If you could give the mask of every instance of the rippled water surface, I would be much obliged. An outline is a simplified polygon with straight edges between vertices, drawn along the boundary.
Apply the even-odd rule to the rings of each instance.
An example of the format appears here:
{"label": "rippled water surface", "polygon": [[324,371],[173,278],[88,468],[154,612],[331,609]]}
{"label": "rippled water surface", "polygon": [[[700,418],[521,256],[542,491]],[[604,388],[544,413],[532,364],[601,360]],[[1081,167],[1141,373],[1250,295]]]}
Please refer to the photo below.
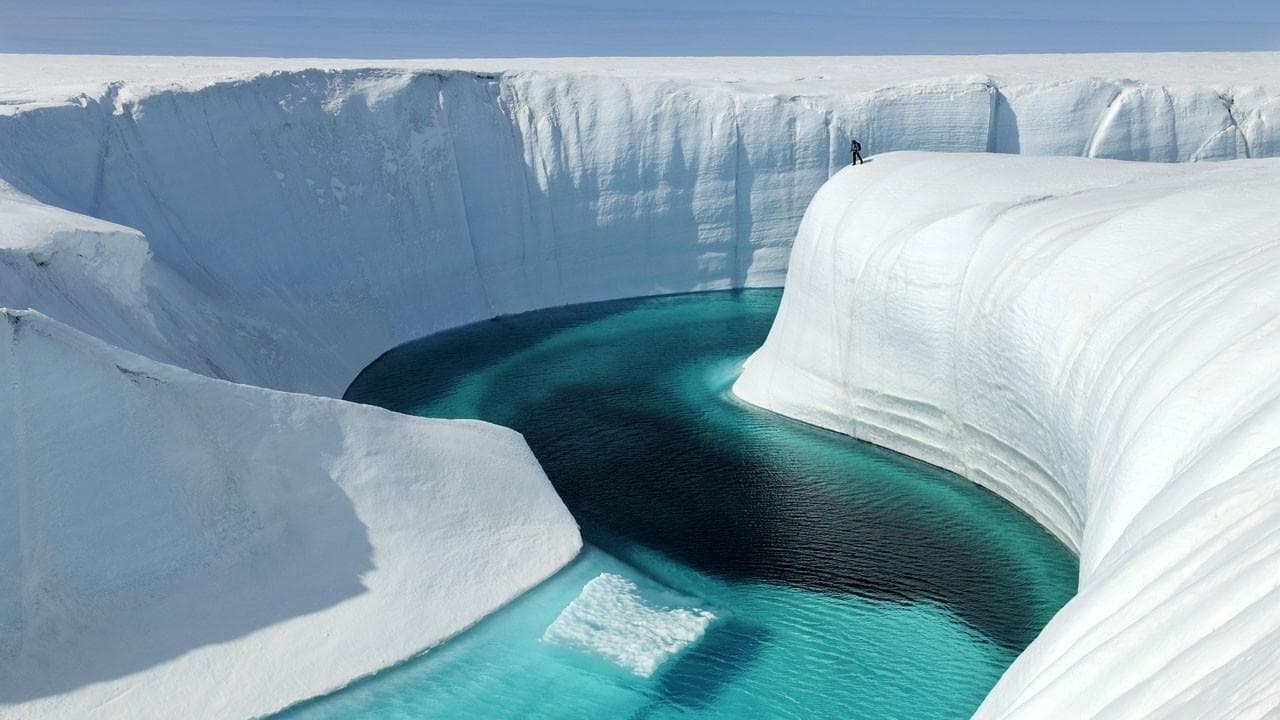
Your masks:
{"label": "rippled water surface", "polygon": [[[949,473],[882,449],[736,403],[727,392],[744,359],[764,340],[780,299],[779,291],[737,291],[588,304],[501,318],[412,342],[386,354],[357,377],[346,398],[424,416],[483,419],[520,429],[578,522],[589,547],[571,566],[464,635],[408,663],[285,713],[288,718],[917,718],[967,718],[1015,656],[1074,592],[1074,558],[1035,523],[993,495]],[[670,656],[657,656],[643,642],[606,644],[597,624],[667,640],[690,615],[684,609],[715,615],[698,639],[680,638]],[[543,639],[547,630],[593,579],[604,575],[619,582],[592,585],[577,606],[605,612],[570,628],[589,631],[584,645]],[[629,599],[592,591],[621,584],[638,588],[641,610],[629,615]]]}

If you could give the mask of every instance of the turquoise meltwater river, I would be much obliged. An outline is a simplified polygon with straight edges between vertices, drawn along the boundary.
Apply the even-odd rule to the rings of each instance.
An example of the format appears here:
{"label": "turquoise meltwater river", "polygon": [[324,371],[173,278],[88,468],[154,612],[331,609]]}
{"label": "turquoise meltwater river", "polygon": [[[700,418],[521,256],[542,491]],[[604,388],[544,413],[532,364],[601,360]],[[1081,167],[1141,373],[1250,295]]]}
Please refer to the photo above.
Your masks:
{"label": "turquoise meltwater river", "polygon": [[363,371],[347,391],[347,399],[423,416],[484,419],[521,431],[579,524],[588,547],[577,560],[551,579],[457,638],[411,661],[285,712],[280,718],[469,719],[788,718],[811,720],[966,718],[1010,663],[1075,591],[1076,561],[1052,536],[998,497],[952,474],[895,453],[742,405],[729,392],[743,361],[764,341],[780,300],[780,291],[733,291],[660,297],[573,306],[492,320],[425,338],[392,350]]}

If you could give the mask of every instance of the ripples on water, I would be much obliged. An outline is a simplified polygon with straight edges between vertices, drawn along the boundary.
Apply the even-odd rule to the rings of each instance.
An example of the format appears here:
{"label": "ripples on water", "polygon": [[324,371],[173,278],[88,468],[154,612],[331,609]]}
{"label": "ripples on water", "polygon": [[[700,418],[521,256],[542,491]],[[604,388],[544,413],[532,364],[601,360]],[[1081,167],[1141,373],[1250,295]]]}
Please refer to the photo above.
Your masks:
{"label": "ripples on water", "polygon": [[[780,299],[779,291],[736,291],[597,303],[500,318],[409,343],[380,358],[355,380],[346,398],[424,416],[483,419],[520,429],[583,530],[589,549],[563,572],[478,626],[425,656],[287,713],[290,718],[962,718],[971,713],[1008,664],[1074,591],[1075,559],[1042,529],[995,496],[951,474],[894,453],[741,405],[727,394],[742,360],[764,340]],[[588,582],[606,572],[677,592],[717,616],[702,638],[643,678],[592,654],[539,640]]]}

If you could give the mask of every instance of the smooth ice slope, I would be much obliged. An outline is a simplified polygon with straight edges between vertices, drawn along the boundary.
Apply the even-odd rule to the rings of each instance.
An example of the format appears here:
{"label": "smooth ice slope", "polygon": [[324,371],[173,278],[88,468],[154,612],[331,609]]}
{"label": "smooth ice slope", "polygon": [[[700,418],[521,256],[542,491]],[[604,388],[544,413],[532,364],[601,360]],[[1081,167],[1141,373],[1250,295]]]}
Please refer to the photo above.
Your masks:
{"label": "smooth ice slope", "polygon": [[37,313],[0,310],[0,369],[6,381],[0,411],[0,592],[0,718],[229,718],[262,715],[397,662],[460,631],[546,577],[574,556],[581,544],[577,528],[518,433],[481,422],[423,420],[335,400],[272,391],[213,380],[110,347]]}
{"label": "smooth ice slope", "polygon": [[815,197],[798,234],[779,315],[765,345],[753,355],[734,392],[750,402],[926,459],[988,486],[1020,505],[1081,553],[1080,591],[1002,678],[977,715],[982,718],[1250,718],[1280,713],[1280,362],[1280,160],[1173,166],[1077,160],[901,153],[837,174]]}

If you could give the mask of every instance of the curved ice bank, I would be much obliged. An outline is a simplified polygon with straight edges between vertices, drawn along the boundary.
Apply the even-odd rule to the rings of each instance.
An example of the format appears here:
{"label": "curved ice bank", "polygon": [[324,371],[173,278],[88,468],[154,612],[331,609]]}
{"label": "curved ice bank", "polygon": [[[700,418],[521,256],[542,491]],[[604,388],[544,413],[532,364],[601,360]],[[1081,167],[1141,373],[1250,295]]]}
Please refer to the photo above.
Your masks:
{"label": "curved ice bank", "polygon": [[547,577],[575,555],[581,543],[576,526],[519,434],[481,422],[423,420],[337,400],[290,394],[214,380],[121,351],[35,312],[0,310],[0,368],[5,382],[0,410],[0,547],[0,718],[227,718],[260,716],[393,664],[456,633]]}
{"label": "curved ice bank", "polygon": [[814,191],[847,161],[848,138],[856,134],[873,153],[904,149],[1013,152],[1178,161],[1280,154],[1280,89],[1262,80],[1280,76],[1280,53],[1207,55],[1017,56],[954,58],[780,58],[402,62],[374,68],[358,61],[0,56],[0,179],[34,202],[67,211],[66,222],[83,231],[87,216],[117,224],[110,232],[94,227],[96,262],[129,272],[105,305],[83,296],[105,282],[69,252],[42,266],[25,246],[0,262],[0,304],[33,307],[120,346],[209,375],[281,389],[337,395],[354,375],[387,348],[447,327],[500,314],[577,302],[666,292],[781,284],[796,227]]}
{"label": "curved ice bank", "polygon": [[1280,219],[1280,161],[1173,166],[1081,160],[902,153],[838,174],[815,197],[799,230],[780,312],[766,344],[752,357],[734,392],[750,402],[926,459],[986,485],[1023,507],[1081,554],[1080,591],[1010,668],[979,711],[978,718],[1271,717],[1280,707],[1280,383]]}

